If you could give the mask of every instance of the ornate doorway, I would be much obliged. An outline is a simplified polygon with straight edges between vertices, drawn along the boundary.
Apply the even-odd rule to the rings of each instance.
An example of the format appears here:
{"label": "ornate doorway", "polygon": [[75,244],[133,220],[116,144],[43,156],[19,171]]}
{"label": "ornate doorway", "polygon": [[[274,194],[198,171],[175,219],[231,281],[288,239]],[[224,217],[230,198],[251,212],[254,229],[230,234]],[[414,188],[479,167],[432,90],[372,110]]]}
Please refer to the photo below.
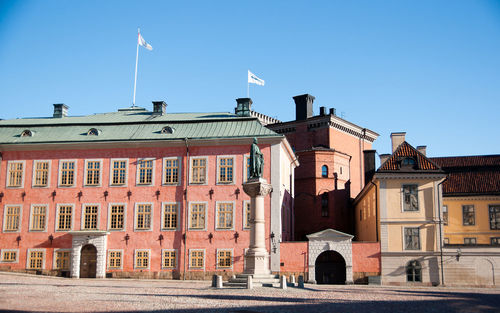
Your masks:
{"label": "ornate doorway", "polygon": [[97,258],[97,250],[95,246],[90,244],[86,244],[88,245],[83,246],[81,250],[80,267],[80,278],[96,278]]}
{"label": "ornate doorway", "polygon": [[315,264],[315,279],[318,284],[345,284],[346,280],[346,263],[344,259],[338,252],[329,250],[321,253],[317,258]]}

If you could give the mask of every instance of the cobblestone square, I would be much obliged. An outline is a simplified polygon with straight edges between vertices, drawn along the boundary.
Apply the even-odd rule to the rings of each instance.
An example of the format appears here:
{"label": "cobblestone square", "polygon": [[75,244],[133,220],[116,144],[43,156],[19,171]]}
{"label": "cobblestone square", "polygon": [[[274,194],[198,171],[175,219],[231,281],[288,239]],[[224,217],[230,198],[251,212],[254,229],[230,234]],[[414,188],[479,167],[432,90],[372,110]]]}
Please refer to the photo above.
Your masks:
{"label": "cobblestone square", "polygon": [[260,312],[439,312],[500,312],[500,289],[470,289],[431,287],[400,287],[348,285],[314,285],[306,284],[306,289],[290,288],[284,290],[273,288],[256,288],[252,290],[236,289],[213,289],[209,281],[136,280],[116,279],[73,279],[6,273],[0,273],[0,312],[193,312],[239,312],[243,313]]}

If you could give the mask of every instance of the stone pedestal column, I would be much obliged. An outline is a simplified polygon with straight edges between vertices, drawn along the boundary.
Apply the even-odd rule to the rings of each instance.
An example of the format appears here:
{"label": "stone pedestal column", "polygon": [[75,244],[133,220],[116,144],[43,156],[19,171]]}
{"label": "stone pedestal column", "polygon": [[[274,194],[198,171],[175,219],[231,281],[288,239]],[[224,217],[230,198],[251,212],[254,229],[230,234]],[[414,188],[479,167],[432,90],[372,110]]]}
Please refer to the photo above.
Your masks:
{"label": "stone pedestal column", "polygon": [[251,226],[250,237],[250,245],[245,257],[246,264],[245,274],[269,275],[271,273],[269,269],[269,254],[265,245],[265,227],[264,204],[264,198],[272,191],[272,187],[265,179],[259,178],[254,178],[243,184],[243,189],[251,198],[251,218],[250,222]]}

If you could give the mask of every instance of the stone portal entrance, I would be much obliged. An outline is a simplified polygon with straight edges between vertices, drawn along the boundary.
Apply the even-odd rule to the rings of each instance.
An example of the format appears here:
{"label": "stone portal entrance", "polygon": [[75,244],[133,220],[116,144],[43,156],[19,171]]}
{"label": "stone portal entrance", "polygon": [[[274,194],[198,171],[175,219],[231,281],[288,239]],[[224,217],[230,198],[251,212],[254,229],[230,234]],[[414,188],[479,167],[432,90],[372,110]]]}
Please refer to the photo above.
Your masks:
{"label": "stone portal entrance", "polygon": [[81,251],[80,266],[80,278],[96,278],[97,253],[97,248],[93,245],[89,244],[82,247]]}
{"label": "stone portal entrance", "polygon": [[346,278],[346,263],[344,259],[338,252],[329,250],[321,253],[317,258],[315,264],[315,279],[318,284],[345,284]]}

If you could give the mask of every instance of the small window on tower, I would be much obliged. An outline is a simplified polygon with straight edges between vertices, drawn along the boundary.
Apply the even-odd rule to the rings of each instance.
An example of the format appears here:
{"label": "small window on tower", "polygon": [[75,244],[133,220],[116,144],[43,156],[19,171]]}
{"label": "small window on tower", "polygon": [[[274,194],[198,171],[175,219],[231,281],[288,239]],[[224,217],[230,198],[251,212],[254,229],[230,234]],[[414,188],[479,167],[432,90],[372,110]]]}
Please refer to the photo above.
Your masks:
{"label": "small window on tower", "polygon": [[325,165],[323,165],[322,168],[322,176],[323,178],[327,178],[328,176],[328,167]]}

